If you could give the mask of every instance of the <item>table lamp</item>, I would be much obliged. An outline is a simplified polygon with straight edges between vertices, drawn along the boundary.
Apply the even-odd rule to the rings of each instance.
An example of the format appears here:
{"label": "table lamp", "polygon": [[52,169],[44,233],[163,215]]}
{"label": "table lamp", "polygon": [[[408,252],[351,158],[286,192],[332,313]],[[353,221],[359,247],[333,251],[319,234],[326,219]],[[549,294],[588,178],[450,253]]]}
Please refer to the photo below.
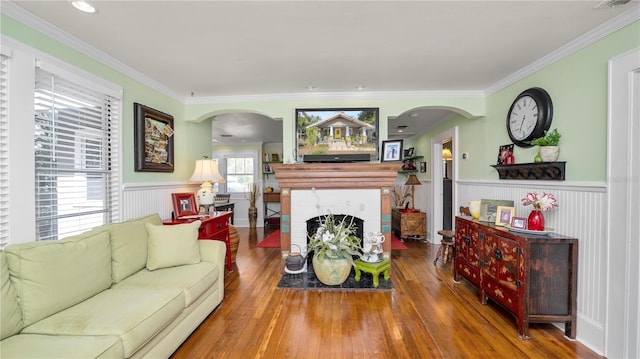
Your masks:
{"label": "table lamp", "polygon": [[211,206],[215,208],[214,203],[216,194],[212,182],[224,182],[224,178],[220,174],[218,170],[217,160],[208,158],[207,156],[203,156],[203,159],[196,161],[194,172],[189,180],[191,182],[202,182],[201,186],[197,193],[197,195],[199,202],[199,208],[204,207],[205,211],[205,214],[209,214]]}
{"label": "table lamp", "polygon": [[446,162],[453,159],[453,158],[451,150],[448,148],[443,148],[442,153],[443,163],[444,161],[445,167],[445,172],[443,177],[444,179],[448,179],[448,162]]}
{"label": "table lamp", "polygon": [[413,211],[414,207],[414,201],[415,195],[414,197],[415,191],[415,185],[421,185],[421,183],[415,174],[410,174],[405,184],[406,185],[410,185],[411,187],[411,208]]}

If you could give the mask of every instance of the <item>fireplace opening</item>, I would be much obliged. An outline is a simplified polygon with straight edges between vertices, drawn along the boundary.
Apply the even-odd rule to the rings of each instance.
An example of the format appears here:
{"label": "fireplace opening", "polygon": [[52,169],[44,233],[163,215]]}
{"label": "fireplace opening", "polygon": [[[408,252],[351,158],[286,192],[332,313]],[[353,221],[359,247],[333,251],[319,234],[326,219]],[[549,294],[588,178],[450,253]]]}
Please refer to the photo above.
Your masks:
{"label": "fireplace opening", "polygon": [[[341,214],[333,215],[334,219],[339,222],[344,220],[348,224],[353,224],[355,229],[355,236],[362,240],[364,236],[364,220],[354,216]],[[309,242],[311,235],[315,234],[317,230],[326,216],[322,215],[311,218],[306,221],[306,232],[307,234],[306,239],[307,249]],[[311,252],[307,252],[307,268],[312,268],[311,263],[313,255],[313,251],[309,251]]]}

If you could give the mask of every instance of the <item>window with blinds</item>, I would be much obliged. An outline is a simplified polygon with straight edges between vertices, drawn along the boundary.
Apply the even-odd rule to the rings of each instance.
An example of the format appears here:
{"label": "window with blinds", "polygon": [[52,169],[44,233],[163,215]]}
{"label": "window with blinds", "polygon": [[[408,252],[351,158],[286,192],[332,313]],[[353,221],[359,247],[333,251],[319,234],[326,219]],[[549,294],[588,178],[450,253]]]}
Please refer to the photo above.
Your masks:
{"label": "window with blinds", "polygon": [[118,157],[118,121],[120,109],[120,101],[113,97],[65,79],[39,68],[36,71],[35,100],[35,134],[34,143],[35,163],[36,235],[38,240],[55,240],[83,232],[97,226],[117,220],[118,202],[118,176],[119,170]]}
{"label": "window with blinds", "polygon": [[9,194],[8,171],[8,64],[9,60],[7,56],[0,55],[0,248],[3,248],[9,242]]}

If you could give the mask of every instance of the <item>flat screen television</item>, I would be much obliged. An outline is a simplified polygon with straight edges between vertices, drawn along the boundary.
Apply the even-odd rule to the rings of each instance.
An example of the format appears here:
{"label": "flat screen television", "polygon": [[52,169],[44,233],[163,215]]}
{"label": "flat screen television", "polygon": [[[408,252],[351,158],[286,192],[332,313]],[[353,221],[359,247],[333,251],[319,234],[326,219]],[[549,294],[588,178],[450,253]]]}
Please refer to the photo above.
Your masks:
{"label": "flat screen television", "polygon": [[379,108],[302,108],[295,110],[296,122],[296,137],[297,161],[308,162],[348,162],[377,161],[378,154]]}

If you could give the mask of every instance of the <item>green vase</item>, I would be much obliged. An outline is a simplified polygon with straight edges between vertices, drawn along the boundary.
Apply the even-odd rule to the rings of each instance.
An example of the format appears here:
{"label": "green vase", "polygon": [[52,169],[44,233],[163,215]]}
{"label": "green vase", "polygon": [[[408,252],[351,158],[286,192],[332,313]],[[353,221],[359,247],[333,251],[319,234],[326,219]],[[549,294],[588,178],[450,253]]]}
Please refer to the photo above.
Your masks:
{"label": "green vase", "polygon": [[316,254],[313,258],[313,262],[312,262],[315,274],[319,281],[326,285],[339,285],[345,282],[349,275],[350,274],[352,265],[344,258],[336,259],[330,259],[323,256],[322,258]]}

